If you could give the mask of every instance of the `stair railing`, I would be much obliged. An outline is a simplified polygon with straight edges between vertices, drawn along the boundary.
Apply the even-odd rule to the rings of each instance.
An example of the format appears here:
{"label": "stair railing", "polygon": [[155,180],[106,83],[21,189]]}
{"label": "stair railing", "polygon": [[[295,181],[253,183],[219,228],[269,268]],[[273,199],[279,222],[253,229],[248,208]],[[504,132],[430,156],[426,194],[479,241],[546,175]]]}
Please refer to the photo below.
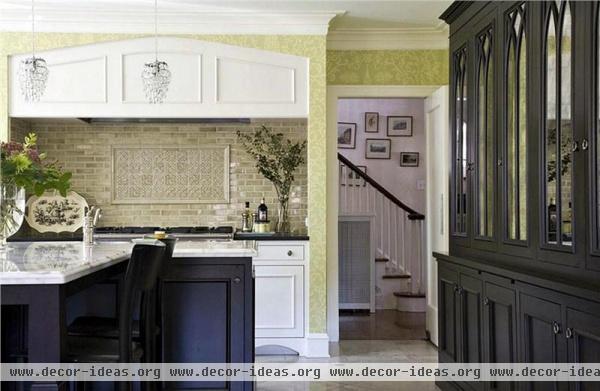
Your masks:
{"label": "stair railing", "polygon": [[424,222],[425,216],[406,205],[383,186],[361,170],[343,155],[338,154],[340,179],[339,202],[340,216],[350,216],[369,215],[374,217],[374,233],[377,257],[389,259],[390,272],[410,274],[410,292],[416,294],[425,294],[425,239]]}

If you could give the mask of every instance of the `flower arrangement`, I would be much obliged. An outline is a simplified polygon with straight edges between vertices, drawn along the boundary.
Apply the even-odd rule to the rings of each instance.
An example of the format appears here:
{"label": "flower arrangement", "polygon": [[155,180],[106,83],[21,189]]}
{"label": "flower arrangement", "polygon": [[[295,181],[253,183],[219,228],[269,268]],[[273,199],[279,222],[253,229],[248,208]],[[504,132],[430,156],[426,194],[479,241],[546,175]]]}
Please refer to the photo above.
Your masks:
{"label": "flower arrangement", "polygon": [[70,187],[71,173],[62,171],[56,162],[47,162],[45,153],[39,153],[37,146],[37,137],[34,133],[30,133],[24,138],[24,143],[14,142],[1,142],[0,147],[1,162],[0,172],[0,253],[5,249],[6,239],[18,231],[23,221],[25,206],[25,192],[33,193],[40,196],[47,190],[55,189],[65,198]]}
{"label": "flower arrangement", "polygon": [[14,185],[19,188],[23,188],[28,192],[40,196],[47,190],[55,189],[64,197],[67,193],[70,187],[70,181],[72,174],[69,172],[63,172],[56,162],[50,162],[46,161],[46,154],[38,152],[37,145],[37,137],[35,133],[30,133],[24,138],[24,143],[14,142],[2,142],[0,147],[1,153],[1,179],[3,185]]}
{"label": "flower arrangement", "polygon": [[253,134],[248,134],[238,131],[237,134],[246,152],[255,158],[258,171],[267,179],[273,183],[278,197],[279,204],[279,218],[277,231],[286,233],[289,229],[288,214],[289,195],[293,183],[295,179],[294,173],[299,166],[304,163],[304,151],[306,147],[306,141],[296,142],[286,139],[282,133],[276,133],[264,126]]}

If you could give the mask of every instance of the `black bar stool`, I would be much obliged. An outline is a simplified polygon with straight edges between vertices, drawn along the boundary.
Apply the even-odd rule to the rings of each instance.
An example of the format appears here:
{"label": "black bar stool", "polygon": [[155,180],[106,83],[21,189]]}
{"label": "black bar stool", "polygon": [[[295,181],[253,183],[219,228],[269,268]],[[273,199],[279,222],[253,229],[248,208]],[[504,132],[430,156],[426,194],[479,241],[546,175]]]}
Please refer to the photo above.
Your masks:
{"label": "black bar stool", "polygon": [[[155,309],[159,308],[157,286],[147,292],[143,293],[140,300],[140,321],[134,320],[132,323],[132,338],[137,342],[142,342],[145,353],[143,361],[148,362],[156,361],[156,338],[159,332],[158,326],[158,311]],[[75,319],[68,327],[68,336],[104,338],[107,339],[117,339],[120,337],[119,328],[119,319],[111,317],[83,316]],[[160,267],[159,278],[162,271],[166,268],[172,257],[176,242],[176,238],[158,239],[167,246]]]}
{"label": "black bar stool", "polygon": [[[135,312],[135,303],[138,297],[146,296],[156,288],[158,277],[162,267],[167,245],[157,240],[148,240],[143,243],[139,243],[134,246],[124,277],[123,290],[120,301],[117,338],[102,338],[92,334],[84,335],[68,335],[68,358],[73,362],[126,362],[139,361],[144,353],[141,344],[134,341],[132,335],[132,325]],[[142,319],[141,324],[154,323],[153,319]],[[141,308],[144,304],[145,300],[141,300]],[[139,312],[143,313],[143,307]],[[144,326],[140,325],[140,329]]]}

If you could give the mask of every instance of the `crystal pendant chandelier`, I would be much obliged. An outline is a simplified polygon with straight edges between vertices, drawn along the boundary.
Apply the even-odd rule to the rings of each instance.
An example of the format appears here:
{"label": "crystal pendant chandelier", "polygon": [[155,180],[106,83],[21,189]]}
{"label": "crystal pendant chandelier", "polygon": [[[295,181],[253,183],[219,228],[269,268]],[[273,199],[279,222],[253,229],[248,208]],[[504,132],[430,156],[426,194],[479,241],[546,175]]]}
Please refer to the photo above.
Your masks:
{"label": "crystal pendant chandelier", "polygon": [[26,102],[35,102],[39,101],[45,90],[49,72],[45,60],[35,56],[35,17],[34,0],[31,1],[32,16],[32,56],[23,60],[20,65],[18,77],[21,91]]}
{"label": "crystal pendant chandelier", "polygon": [[171,73],[166,62],[158,60],[158,35],[157,4],[157,0],[155,0],[155,60],[152,62],[146,63],[142,72],[142,80],[146,97],[150,103],[162,103],[166,96],[171,79]]}

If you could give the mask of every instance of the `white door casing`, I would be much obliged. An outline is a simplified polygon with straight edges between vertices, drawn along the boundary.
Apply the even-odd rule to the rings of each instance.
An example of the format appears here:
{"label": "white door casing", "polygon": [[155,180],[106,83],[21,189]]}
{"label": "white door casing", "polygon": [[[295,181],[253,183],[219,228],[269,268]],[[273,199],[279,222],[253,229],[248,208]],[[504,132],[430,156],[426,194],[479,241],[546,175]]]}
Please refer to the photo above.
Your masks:
{"label": "white door casing", "polygon": [[432,254],[433,251],[448,251],[448,218],[449,214],[448,207],[449,176],[448,111],[448,86],[443,86],[437,90],[425,100],[427,181],[426,202],[427,244],[426,256],[427,262],[427,328],[432,342],[437,346],[438,340],[437,313],[437,264]]}
{"label": "white door casing", "polygon": [[153,37],[100,43],[51,50],[35,53],[46,60],[50,71],[46,91],[39,103],[25,103],[20,91],[17,74],[21,60],[30,54],[9,56],[9,115],[13,117],[38,118],[263,118],[304,118],[308,116],[308,59],[304,57],[184,38],[160,37],[159,42],[159,59],[167,62],[172,74],[172,80],[164,103],[151,105],[145,100],[141,75],[144,63],[155,60]]}

